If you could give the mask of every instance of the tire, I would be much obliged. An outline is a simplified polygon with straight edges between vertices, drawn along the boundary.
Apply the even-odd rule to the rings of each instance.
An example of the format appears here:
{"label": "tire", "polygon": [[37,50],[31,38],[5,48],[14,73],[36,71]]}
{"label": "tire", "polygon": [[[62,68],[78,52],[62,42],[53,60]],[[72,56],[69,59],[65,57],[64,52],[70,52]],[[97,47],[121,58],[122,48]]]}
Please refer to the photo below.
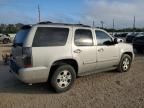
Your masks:
{"label": "tire", "polygon": [[8,39],[4,39],[3,42],[3,44],[6,44],[10,41]]}
{"label": "tire", "polygon": [[76,74],[74,69],[71,65],[65,64],[60,66],[54,71],[54,72],[51,77],[50,80],[51,85],[57,93],[59,93],[67,91],[71,88],[74,83],[74,82],[76,78]]}
{"label": "tire", "polygon": [[121,72],[125,72],[129,71],[129,70],[131,66],[132,61],[132,57],[127,54],[124,54],[122,57],[118,66],[118,71]]}

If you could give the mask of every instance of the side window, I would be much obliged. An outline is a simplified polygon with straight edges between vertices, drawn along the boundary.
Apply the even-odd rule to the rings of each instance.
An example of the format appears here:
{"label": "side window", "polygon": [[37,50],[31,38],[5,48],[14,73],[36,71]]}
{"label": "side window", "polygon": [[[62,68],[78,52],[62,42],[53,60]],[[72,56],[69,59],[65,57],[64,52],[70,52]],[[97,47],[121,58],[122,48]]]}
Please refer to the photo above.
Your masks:
{"label": "side window", "polygon": [[112,43],[112,38],[107,34],[105,32],[96,30],[95,32],[96,32],[97,45],[106,45]]}
{"label": "side window", "polygon": [[79,29],[78,28],[75,32],[75,34],[74,41],[75,45],[80,46],[92,46],[93,44],[93,39],[91,30]]}
{"label": "side window", "polygon": [[33,46],[35,47],[48,46],[64,46],[66,43],[69,31],[69,29],[67,28],[62,28],[46,27],[39,27],[36,32],[33,42]]}

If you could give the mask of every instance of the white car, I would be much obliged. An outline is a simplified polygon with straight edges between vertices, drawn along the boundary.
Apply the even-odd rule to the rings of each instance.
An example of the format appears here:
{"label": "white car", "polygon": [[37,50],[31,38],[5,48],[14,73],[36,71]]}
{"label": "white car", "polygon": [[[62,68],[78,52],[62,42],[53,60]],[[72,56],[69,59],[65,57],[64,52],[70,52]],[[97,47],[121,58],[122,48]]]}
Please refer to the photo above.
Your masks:
{"label": "white car", "polygon": [[9,35],[3,34],[1,35],[0,36],[0,42],[4,43],[2,44],[7,44],[11,42],[11,39]]}

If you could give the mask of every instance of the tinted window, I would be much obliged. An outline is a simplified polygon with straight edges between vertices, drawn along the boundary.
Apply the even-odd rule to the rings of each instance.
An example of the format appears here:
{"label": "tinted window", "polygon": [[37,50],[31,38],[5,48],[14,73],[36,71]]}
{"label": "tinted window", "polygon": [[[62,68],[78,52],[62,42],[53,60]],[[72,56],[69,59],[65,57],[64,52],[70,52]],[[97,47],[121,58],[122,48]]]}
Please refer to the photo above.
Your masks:
{"label": "tinted window", "polygon": [[92,46],[93,45],[93,41],[92,34],[91,30],[90,30],[79,29],[75,31],[75,38],[74,39],[75,45],[80,46]]}
{"label": "tinted window", "polygon": [[37,47],[42,46],[64,46],[66,43],[69,31],[69,29],[65,28],[57,28],[43,27],[39,27],[36,32],[34,39],[33,46]]}
{"label": "tinted window", "polygon": [[97,45],[104,45],[108,42],[112,42],[112,38],[104,32],[100,31],[97,31],[96,29],[96,33]]}
{"label": "tinted window", "polygon": [[14,41],[14,45],[21,45],[22,46],[30,30],[31,29],[21,29],[16,35]]}

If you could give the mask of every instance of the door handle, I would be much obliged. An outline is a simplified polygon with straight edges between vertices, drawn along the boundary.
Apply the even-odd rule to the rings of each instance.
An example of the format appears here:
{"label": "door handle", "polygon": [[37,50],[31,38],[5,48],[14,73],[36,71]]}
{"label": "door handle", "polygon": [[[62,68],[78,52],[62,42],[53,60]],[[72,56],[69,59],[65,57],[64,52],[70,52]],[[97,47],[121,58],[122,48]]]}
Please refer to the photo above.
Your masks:
{"label": "door handle", "polygon": [[98,49],[98,52],[103,52],[104,50],[105,49],[102,48]]}
{"label": "door handle", "polygon": [[83,51],[79,49],[77,49],[73,51],[75,52],[73,53],[81,53]]}

